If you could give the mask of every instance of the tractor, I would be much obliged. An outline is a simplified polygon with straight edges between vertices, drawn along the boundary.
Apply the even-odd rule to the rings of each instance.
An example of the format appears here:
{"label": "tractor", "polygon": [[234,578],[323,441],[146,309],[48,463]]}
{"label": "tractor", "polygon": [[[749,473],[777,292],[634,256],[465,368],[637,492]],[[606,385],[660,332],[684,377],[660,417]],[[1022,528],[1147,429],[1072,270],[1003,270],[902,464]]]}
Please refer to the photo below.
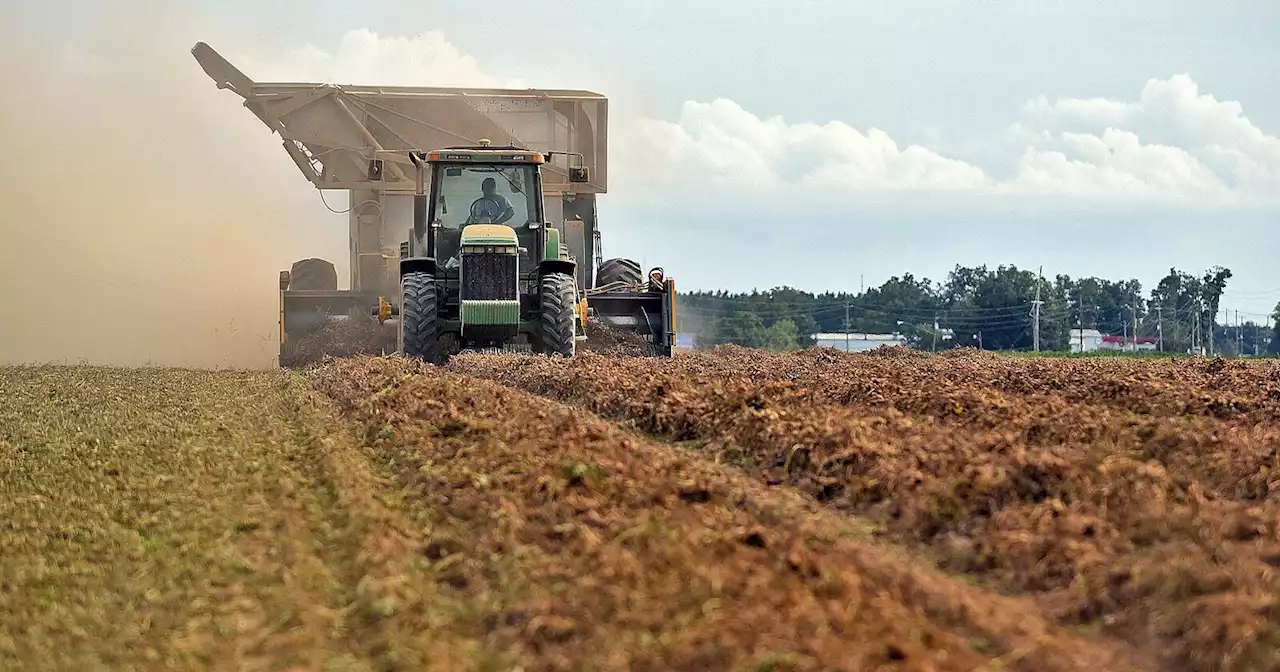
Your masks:
{"label": "tractor", "polygon": [[254,81],[202,41],[192,48],[193,57],[217,86],[243,98],[243,105],[280,138],[284,151],[316,190],[347,192],[345,236],[349,239],[348,287],[340,289],[337,268],[330,260],[307,257],[279,276],[279,338],[281,366],[293,359],[292,352],[323,327],[347,319],[397,321],[400,352],[439,363],[455,352],[516,350],[573,356],[589,325],[607,325],[644,339],[652,356],[671,357],[675,341],[675,285],[660,267],[643,274],[640,265],[630,259],[603,259],[596,198],[607,191],[608,99],[601,94],[579,90],[453,88]]}
{"label": "tractor", "polygon": [[[578,340],[585,339],[586,302],[576,283],[576,263],[560,239],[560,231],[545,221],[540,168],[546,161],[546,154],[511,146],[494,147],[484,140],[477,146],[455,146],[436,151],[408,153],[417,175],[412,229],[400,252],[399,350],[405,355],[435,363],[459,352],[520,351],[572,357]],[[570,170],[570,182],[587,182],[589,169],[578,166]]]}

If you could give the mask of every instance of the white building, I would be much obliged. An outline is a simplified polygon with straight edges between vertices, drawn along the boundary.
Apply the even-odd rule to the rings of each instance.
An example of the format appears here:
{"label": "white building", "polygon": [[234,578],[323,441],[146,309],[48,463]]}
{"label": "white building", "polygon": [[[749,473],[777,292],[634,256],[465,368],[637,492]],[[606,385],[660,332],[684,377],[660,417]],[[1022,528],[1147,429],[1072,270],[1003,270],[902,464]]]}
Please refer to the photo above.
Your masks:
{"label": "white building", "polygon": [[1071,329],[1069,338],[1070,352],[1074,353],[1091,352],[1100,349],[1103,341],[1103,335],[1098,329]]}
{"label": "white building", "polygon": [[832,332],[813,334],[814,343],[816,347],[827,347],[849,352],[857,352],[869,350],[882,346],[907,345],[906,339],[900,334],[878,334]]}
{"label": "white building", "polygon": [[1157,350],[1157,338],[1143,337],[1136,338],[1103,334],[1098,329],[1071,329],[1069,346],[1072,353],[1091,352],[1102,350],[1122,351],[1127,352],[1152,351]]}

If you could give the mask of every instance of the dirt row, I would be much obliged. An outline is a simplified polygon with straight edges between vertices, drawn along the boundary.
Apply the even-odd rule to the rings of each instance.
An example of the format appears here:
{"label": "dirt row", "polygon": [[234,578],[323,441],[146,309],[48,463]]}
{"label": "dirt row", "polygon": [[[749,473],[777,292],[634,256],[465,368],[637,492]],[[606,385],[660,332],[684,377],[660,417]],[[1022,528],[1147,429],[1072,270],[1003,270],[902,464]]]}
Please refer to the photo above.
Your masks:
{"label": "dirt row", "polygon": [[850,354],[818,349],[783,356],[727,346],[709,355],[696,355],[675,360],[651,360],[645,365],[678,376],[721,377],[726,370],[760,385],[792,385],[791,389],[812,395],[816,400],[852,406],[890,408],[912,416],[926,416],[956,428],[1016,430],[1028,446],[1050,446],[1065,443],[1111,443],[1135,448],[1143,458],[1158,460],[1176,476],[1194,479],[1218,497],[1260,501],[1280,495],[1280,467],[1275,446],[1280,445],[1280,360],[1249,362],[1185,358],[1181,360],[1087,359],[1016,359],[978,351],[954,352],[938,357],[899,348],[885,349],[866,354]]}
{"label": "dirt row", "polygon": [[[918,544],[942,566],[1004,590],[1031,596],[1054,622],[1095,630],[1158,656],[1163,670],[1280,670],[1280,505],[1275,427],[1257,421],[1273,408],[1275,365],[1246,366],[1202,361],[1172,363],[1018,360],[981,355],[770,355],[731,350],[659,360],[581,356],[568,361],[529,357],[459,358],[450,368],[580,406],[735,465],[767,483],[794,485],[831,507],[870,518],[901,543]],[[1228,399],[1237,411],[1222,414],[1206,397]]]}
{"label": "dirt row", "polygon": [[[1255,423],[1280,421],[1280,360],[1233,360],[1179,357],[1165,359],[1109,358],[1015,358],[964,347],[936,356],[900,347],[881,348],[864,353],[845,353],[821,347],[785,355],[732,346],[721,346],[713,352],[669,360],[651,360],[658,366],[674,365],[685,374],[713,375],[726,370],[759,382],[791,381],[843,403],[880,404],[920,403],[923,399],[947,400],[952,393],[971,394],[976,389],[999,395],[1053,397],[1070,404],[1103,407],[1162,417],[1186,414]],[[971,396],[963,401],[981,402]]]}
{"label": "dirt row", "polygon": [[47,367],[0,368],[0,670],[57,669],[598,670],[808,670],[1155,669],[1153,660],[1049,624],[1030,603],[997,596],[925,566],[899,550],[873,540],[865,522],[833,513],[793,490],[774,488],[676,447],[637,438],[612,424],[493,383],[386,359],[335,362],[301,377],[297,374]]}
{"label": "dirt row", "polygon": [[691,451],[634,436],[615,425],[501,385],[392,359],[336,360],[310,374],[316,387],[332,398],[342,415],[360,426],[370,459],[387,473],[388,487],[402,496],[396,508],[421,521],[415,544],[424,543],[439,594],[473,606],[484,625],[483,640],[491,650],[511,652],[525,669],[994,670],[1154,669],[1154,661],[1048,624],[1033,604],[993,594],[919,563],[898,549],[873,540],[863,521],[833,512],[788,488],[771,488],[727,465],[718,465]]}

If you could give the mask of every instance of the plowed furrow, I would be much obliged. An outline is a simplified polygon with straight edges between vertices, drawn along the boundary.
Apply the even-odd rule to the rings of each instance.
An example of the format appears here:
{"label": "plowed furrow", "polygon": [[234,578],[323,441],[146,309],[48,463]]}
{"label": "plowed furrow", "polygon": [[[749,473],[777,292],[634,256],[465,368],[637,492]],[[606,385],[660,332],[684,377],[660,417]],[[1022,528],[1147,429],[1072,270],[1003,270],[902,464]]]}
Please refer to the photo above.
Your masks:
{"label": "plowed furrow", "polygon": [[1160,417],[1201,416],[1254,424],[1280,421],[1280,360],[1239,361],[1209,360],[1201,358],[1157,359],[1106,358],[1064,359],[1013,358],[988,353],[959,351],[938,356],[897,348],[854,354],[819,348],[781,355],[725,345],[709,353],[690,353],[674,360],[654,361],[650,365],[694,375],[716,375],[729,371],[758,382],[793,382],[840,402],[867,405],[913,403],[983,390],[997,398],[1018,398],[1030,395],[1052,399],[1074,406],[1101,407]]}
{"label": "plowed furrow", "polygon": [[364,427],[369,460],[389,476],[399,497],[396,510],[419,512],[425,560],[437,595],[469,607],[488,650],[508,653],[527,669],[870,669],[889,664],[894,669],[972,670],[999,662],[1008,670],[1133,669],[1133,660],[1049,624],[1029,603],[997,596],[914,563],[898,551],[868,542],[865,524],[831,512],[786,489],[769,488],[735,470],[674,447],[639,439],[603,421],[490,382],[397,361],[365,360],[335,362],[313,373],[316,386],[331,397],[342,413]]}
{"label": "plowed furrow", "polygon": [[[1177,457],[1229,445],[1223,452],[1251,455],[1258,489],[1270,494],[1267,437],[1222,433],[1210,442],[1203,435],[1183,447],[1176,430],[1146,435],[1129,427],[1107,428],[1108,417],[1091,433],[1059,428],[1052,417],[1029,421],[1034,411],[1017,400],[1002,398],[1007,419],[964,426],[923,413],[909,414],[894,408],[895,397],[875,408],[839,402],[790,383],[765,383],[735,370],[732,360],[717,371],[705,356],[679,357],[668,361],[607,359],[585,355],[570,362],[533,358],[462,358],[454,368],[576,405],[672,440],[695,441],[718,459],[734,461],[770,482],[794,484],[827,504],[873,517],[901,538],[928,542],[955,569],[979,574],[1035,597],[1061,622],[1095,625],[1115,637],[1161,651],[1166,670],[1256,669],[1280,663],[1280,584],[1275,568],[1280,562],[1280,501],[1225,498],[1231,466],[1209,469],[1206,481],[1197,471],[1213,459]],[[1052,439],[1028,439],[1028,429],[1037,422]],[[946,369],[948,358],[931,358],[931,368]],[[974,385],[975,397],[992,389]]]}

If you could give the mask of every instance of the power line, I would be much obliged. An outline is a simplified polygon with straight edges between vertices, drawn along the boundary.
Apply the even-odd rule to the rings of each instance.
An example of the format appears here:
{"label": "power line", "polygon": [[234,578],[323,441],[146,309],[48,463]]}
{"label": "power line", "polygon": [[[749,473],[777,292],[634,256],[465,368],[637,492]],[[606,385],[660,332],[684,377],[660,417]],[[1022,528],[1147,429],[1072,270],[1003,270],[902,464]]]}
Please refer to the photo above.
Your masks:
{"label": "power line", "polygon": [[1034,322],[1033,331],[1033,348],[1035,352],[1040,352],[1040,309],[1043,302],[1040,298],[1041,286],[1043,279],[1041,266],[1038,271],[1035,298],[1032,303],[1033,303],[1032,313]]}

